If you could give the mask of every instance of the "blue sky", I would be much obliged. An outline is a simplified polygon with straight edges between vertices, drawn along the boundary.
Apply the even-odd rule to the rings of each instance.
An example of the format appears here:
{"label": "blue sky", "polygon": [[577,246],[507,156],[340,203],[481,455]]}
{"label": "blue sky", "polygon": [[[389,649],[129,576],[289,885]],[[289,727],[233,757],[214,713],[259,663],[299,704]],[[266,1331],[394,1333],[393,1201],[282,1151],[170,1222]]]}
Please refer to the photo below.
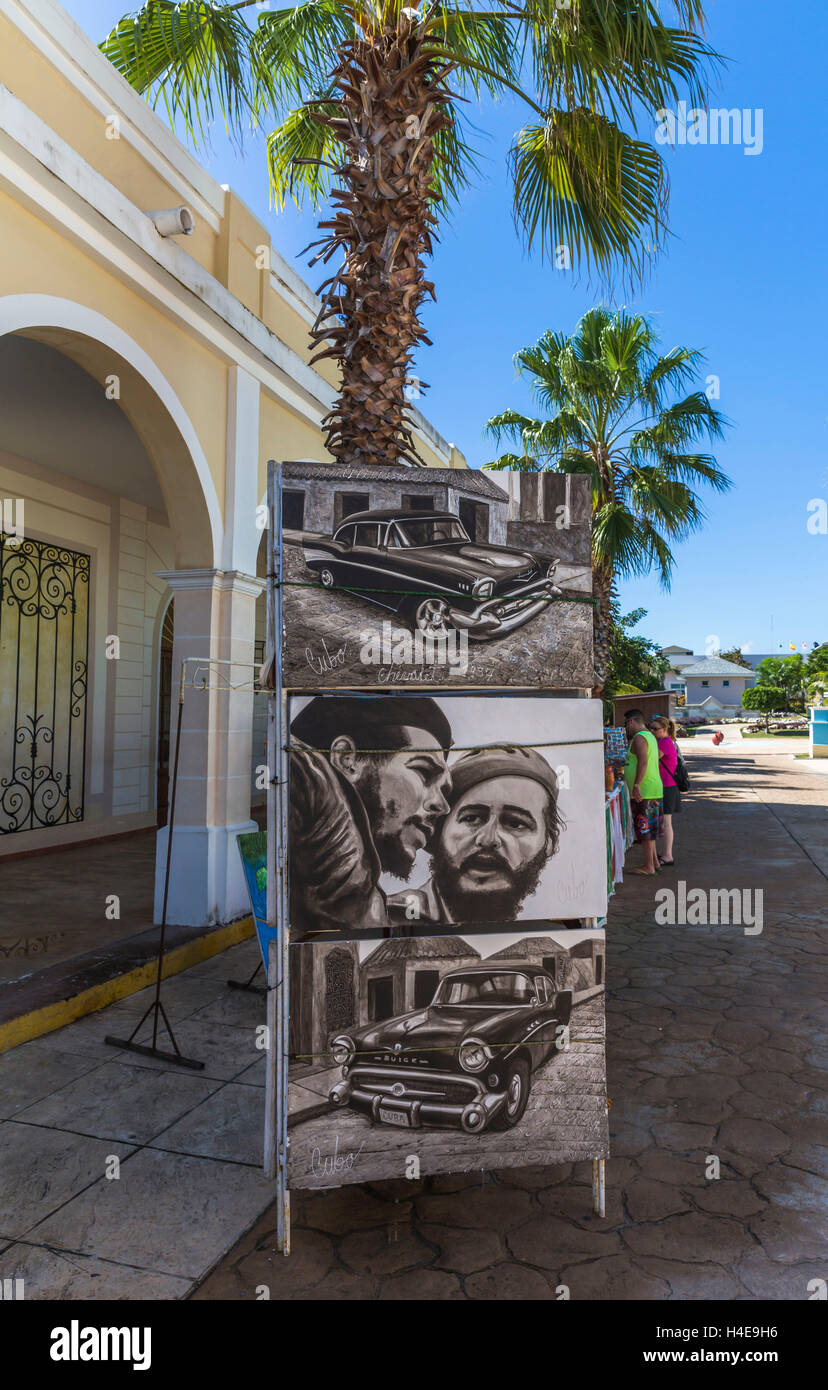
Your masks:
{"label": "blue sky", "polygon": [[[711,105],[762,111],[762,153],[746,154],[743,146],[684,145],[665,151],[672,184],[670,212],[671,241],[644,289],[623,302],[654,317],[665,349],[679,342],[705,351],[708,372],[720,378],[719,408],[733,422],[717,459],[735,483],[730,494],[706,496],[710,522],[680,548],[671,590],[666,595],[653,577],[621,583],[622,604],[649,610],[640,630],[662,644],[677,643],[701,652],[709,636],[765,653],[828,639],[828,536],[807,532],[808,501],[828,497],[828,402],[825,335],[828,283],[825,267],[826,220],[824,57],[828,44],[828,6],[810,4],[806,23],[786,22],[786,9],[749,0],[708,0],[708,39],[732,61],[718,80]],[[600,295],[594,287],[525,255],[513,230],[505,155],[512,135],[525,118],[515,105],[506,102],[471,114],[480,128],[481,176],[442,232],[431,269],[439,300],[423,314],[434,347],[422,350],[417,369],[431,387],[421,404],[436,427],[478,467],[493,455],[481,431],[488,416],[508,406],[529,407],[528,389],[514,374],[512,355],[550,329],[569,332]],[[276,216],[270,211],[262,140],[250,140],[243,156],[216,130],[211,149],[197,153],[218,181],[230,184],[268,225],[275,245],[315,287],[316,275],[298,255],[316,231],[312,213],[291,210]],[[75,19],[97,42],[128,7],[114,0],[63,0]]]}

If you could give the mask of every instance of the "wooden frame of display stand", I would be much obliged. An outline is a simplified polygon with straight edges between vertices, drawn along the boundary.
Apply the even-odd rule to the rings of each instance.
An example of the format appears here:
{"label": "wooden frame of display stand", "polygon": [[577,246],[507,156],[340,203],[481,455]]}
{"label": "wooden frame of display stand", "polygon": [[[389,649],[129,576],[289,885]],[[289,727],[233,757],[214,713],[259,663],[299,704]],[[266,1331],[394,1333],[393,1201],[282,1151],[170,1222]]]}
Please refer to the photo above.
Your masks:
{"label": "wooden frame of display stand", "polygon": [[[268,461],[267,486],[267,594],[266,662],[273,674],[268,683],[267,752],[267,922],[270,933],[267,960],[267,1033],[264,1148],[264,1173],[276,1183],[276,1249],[286,1256],[290,1254],[290,1196],[288,1186],[289,945],[288,872],[288,801],[287,698],[282,679],[283,596],[282,489],[282,464]],[[605,1216],[605,1158],[593,1159],[593,1213],[601,1218]],[[597,928],[597,919],[584,919],[584,926]]]}

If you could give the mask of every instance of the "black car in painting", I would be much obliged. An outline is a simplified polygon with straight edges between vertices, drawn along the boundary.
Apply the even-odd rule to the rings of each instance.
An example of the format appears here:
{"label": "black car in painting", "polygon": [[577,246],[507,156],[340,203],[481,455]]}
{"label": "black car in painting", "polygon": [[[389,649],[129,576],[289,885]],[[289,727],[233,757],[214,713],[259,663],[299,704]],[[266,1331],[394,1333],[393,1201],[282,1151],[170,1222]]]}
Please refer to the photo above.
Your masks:
{"label": "black car in painting", "polygon": [[342,1080],[333,1087],[328,1098],[333,1107],[351,1106],[380,1123],[413,1128],[428,1126],[458,1128],[477,1135],[488,1129],[509,1129],[518,1124],[526,1108],[534,1072],[556,1052],[571,1014],[572,991],[557,990],[552,975],[532,964],[500,962],[450,971],[440,980],[431,1005],[333,1038],[330,1049],[334,1060],[342,1065]]}
{"label": "black car in painting", "polygon": [[484,640],[504,635],[532,619],[545,607],[550,597],[562,593],[553,580],[558,562],[552,557],[471,540],[458,517],[450,513],[387,509],[361,512],[351,516],[329,537],[305,534],[303,543],[306,565],[318,574],[323,587],[349,589],[395,612],[415,630],[437,635],[451,628],[467,630],[470,639]]}

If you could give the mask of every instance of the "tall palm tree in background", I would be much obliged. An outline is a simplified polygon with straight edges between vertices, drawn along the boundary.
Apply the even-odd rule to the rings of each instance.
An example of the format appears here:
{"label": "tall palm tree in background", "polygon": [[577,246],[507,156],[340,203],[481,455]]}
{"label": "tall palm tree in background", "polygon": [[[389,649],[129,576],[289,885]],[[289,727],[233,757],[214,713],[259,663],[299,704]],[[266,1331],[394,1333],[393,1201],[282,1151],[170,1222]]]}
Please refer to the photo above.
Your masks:
{"label": "tall palm tree in background", "polygon": [[703,0],[668,0],[675,24],[661,20],[658,0],[491,0],[478,7],[469,0],[425,0],[415,9],[396,0],[306,0],[291,7],[252,13],[255,0],[215,3],[211,0],[148,0],[137,14],[123,18],[100,47],[127,80],[198,138],[219,115],[236,135],[276,119],[268,140],[271,192],[278,209],[288,197],[333,203],[314,261],[343,260],[321,287],[322,307],[311,334],[317,356],[334,358],[340,369],[340,395],[325,423],[327,447],[340,462],[418,463],[406,411],[414,353],[427,339],[419,314],[434,287],[424,276],[440,215],[461,193],[475,164],[458,103],[512,93],[528,114],[510,149],[514,220],[527,245],[549,255],[566,246],[572,264],[608,277],[618,268],[637,279],[664,239],[668,181],[653,139],[653,116],[685,95],[693,105],[704,105],[708,72],[716,57],[702,38]]}
{"label": "tall palm tree in background", "polygon": [[693,486],[701,481],[722,493],[732,485],[711,454],[695,451],[699,441],[721,438],[726,421],[701,389],[681,395],[694,381],[703,360],[699,352],[678,346],[659,356],[657,334],[644,316],[598,307],[586,312],[572,337],[547,331],[535,346],[521,350],[514,359],[519,372],[530,374],[532,393],[548,414],[539,420],[510,409],[490,419],[486,428],[499,444],[505,438],[513,440],[519,451],[503,454],[487,468],[585,473],[591,478],[593,503],[594,654],[596,695],[603,689],[612,631],[615,576],[632,577],[656,570],[664,587],[668,588],[675,559],[670,544],[686,539],[706,518]]}

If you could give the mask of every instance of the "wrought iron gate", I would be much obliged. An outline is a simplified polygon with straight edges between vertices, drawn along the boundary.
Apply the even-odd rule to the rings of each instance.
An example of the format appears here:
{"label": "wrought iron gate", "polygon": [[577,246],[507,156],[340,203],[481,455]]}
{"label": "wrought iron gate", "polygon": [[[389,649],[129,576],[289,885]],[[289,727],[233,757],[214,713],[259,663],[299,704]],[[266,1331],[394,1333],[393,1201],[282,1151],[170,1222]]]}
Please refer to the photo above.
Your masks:
{"label": "wrought iron gate", "polygon": [[0,833],[9,834],[83,820],[88,650],[88,613],[90,556],[30,538],[18,541],[0,531]]}

